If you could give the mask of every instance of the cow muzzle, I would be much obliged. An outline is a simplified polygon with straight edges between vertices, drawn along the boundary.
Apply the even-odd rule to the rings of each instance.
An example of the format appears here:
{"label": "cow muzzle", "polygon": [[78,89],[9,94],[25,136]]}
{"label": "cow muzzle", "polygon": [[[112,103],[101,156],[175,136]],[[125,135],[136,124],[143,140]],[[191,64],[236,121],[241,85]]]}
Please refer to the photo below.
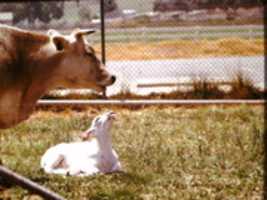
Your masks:
{"label": "cow muzzle", "polygon": [[99,82],[98,83],[99,86],[106,87],[111,85],[115,83],[116,81],[116,76],[112,75],[110,76],[106,79]]}
{"label": "cow muzzle", "polygon": [[116,76],[112,75],[111,78],[111,85],[115,83],[116,81]]}

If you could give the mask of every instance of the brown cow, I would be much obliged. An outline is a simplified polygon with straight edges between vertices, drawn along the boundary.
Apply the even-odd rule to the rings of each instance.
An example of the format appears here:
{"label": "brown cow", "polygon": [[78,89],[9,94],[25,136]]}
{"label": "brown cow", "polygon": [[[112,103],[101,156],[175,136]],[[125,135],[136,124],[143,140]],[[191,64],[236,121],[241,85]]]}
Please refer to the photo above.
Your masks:
{"label": "brown cow", "polygon": [[20,29],[4,25],[0,25],[0,128],[8,128],[28,118],[33,111],[37,101],[43,94],[49,90],[59,87],[78,88],[90,88],[100,92],[104,90],[106,86],[112,85],[115,81],[115,76],[110,75],[96,56],[94,50],[86,41],[82,35],[90,34],[94,32],[93,30],[75,30],[69,35],[62,35],[55,30],[51,30],[44,34]]}

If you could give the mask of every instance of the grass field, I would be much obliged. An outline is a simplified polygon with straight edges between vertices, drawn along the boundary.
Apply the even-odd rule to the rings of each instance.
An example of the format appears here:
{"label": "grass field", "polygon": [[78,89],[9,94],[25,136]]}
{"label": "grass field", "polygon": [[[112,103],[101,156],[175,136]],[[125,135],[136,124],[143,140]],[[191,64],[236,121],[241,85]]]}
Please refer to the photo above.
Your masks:
{"label": "grass field", "polygon": [[[141,60],[164,59],[191,58],[211,57],[222,56],[247,56],[264,55],[264,40],[259,38],[260,39],[252,39],[230,38],[224,38],[226,39],[204,40],[175,40],[156,42],[140,42],[118,43],[111,43],[107,44],[107,60]],[[100,45],[95,45],[96,50],[100,53]]]}
{"label": "grass field", "polygon": [[[119,155],[125,172],[117,174],[95,176],[86,178],[64,177],[44,174],[39,165],[40,158],[47,148],[58,143],[76,140],[78,133],[87,128],[94,116],[107,109],[90,108],[82,112],[67,110],[57,113],[49,111],[38,111],[27,121],[12,129],[0,131],[0,157],[4,165],[57,192],[71,200],[115,200],[142,199],[146,200],[209,199],[261,199],[263,179],[263,106],[249,106],[241,105],[237,106],[173,107],[152,107],[135,110],[113,108],[118,114],[118,119],[114,124],[112,131],[113,139],[113,144]],[[0,199],[10,199],[14,200],[29,199],[36,199],[29,193],[17,187],[0,187]]]}

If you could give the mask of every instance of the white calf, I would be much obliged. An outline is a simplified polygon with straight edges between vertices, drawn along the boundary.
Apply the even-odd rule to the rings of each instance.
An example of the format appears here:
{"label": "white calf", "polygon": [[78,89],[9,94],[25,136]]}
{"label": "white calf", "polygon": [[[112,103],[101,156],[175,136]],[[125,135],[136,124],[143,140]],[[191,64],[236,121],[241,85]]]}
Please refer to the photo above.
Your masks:
{"label": "white calf", "polygon": [[[115,118],[115,112],[108,112],[95,118],[92,123],[90,128],[81,135],[85,142],[65,143],[59,144],[48,149],[43,156],[41,160],[41,166],[46,173],[51,173],[67,175],[76,175],[83,176],[92,175],[98,173],[109,173],[121,170],[121,165],[118,159],[118,155],[112,147],[111,137],[109,133],[112,123]],[[88,140],[89,136],[94,134],[95,138]]]}

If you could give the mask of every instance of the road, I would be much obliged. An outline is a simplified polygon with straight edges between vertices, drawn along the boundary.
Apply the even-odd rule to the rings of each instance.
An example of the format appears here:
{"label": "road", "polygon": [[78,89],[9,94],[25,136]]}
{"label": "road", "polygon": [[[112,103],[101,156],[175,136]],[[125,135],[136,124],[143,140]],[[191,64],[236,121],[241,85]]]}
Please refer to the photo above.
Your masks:
{"label": "road", "polygon": [[264,56],[253,56],[249,57],[229,57],[207,58],[182,59],[168,60],[137,61],[111,61],[107,63],[108,70],[118,76],[118,81],[112,86],[108,88],[107,94],[111,95],[120,91],[121,90],[128,90],[140,94],[146,94],[152,92],[167,92],[175,88],[162,87],[144,88],[137,88],[138,84],[142,84],[144,85],[153,83],[157,84],[172,83],[180,83],[195,80],[198,78],[221,81],[227,81],[232,80],[234,76],[240,73],[246,78],[252,81],[255,86],[262,88],[264,87]]}
{"label": "road", "polygon": [[[107,64],[108,71],[117,76],[117,80],[113,86],[108,87],[107,92],[107,96],[113,95],[122,91],[129,91],[141,95],[145,95],[154,92],[169,92],[178,88],[165,85],[175,84],[192,83],[192,81],[199,80],[228,81],[232,81],[235,76],[241,73],[244,78],[248,79],[257,87],[264,89],[264,56],[252,56],[250,57],[230,57],[204,58],[184,59],[162,60],[154,60],[146,61],[142,60],[138,61],[109,61]],[[91,91],[87,89],[82,90],[63,90],[55,92],[58,95],[65,95],[69,93],[81,93],[85,94]],[[143,87],[138,87],[138,85],[143,85]],[[157,87],[150,86],[155,84]]]}

